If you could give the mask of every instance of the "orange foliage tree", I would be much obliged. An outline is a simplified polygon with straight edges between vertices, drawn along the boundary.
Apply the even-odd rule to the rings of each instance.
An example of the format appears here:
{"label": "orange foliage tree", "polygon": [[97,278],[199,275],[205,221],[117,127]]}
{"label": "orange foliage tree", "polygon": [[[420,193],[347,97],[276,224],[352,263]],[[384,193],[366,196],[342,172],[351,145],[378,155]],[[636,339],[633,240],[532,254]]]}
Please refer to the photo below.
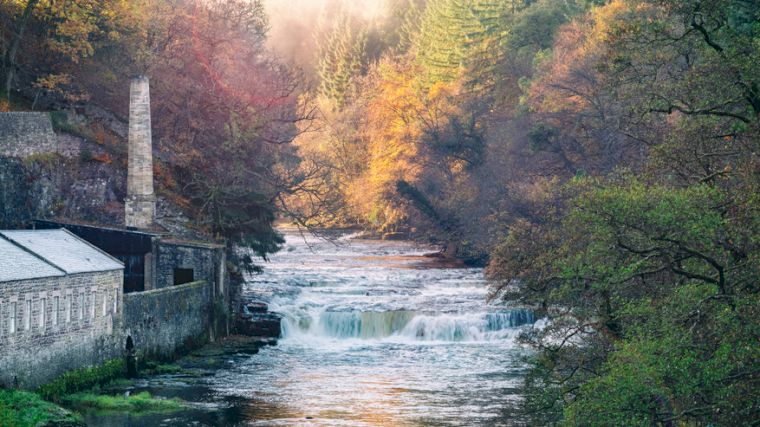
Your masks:
{"label": "orange foliage tree", "polygon": [[418,79],[419,69],[410,61],[384,58],[370,74],[366,91],[370,98],[366,106],[367,120],[364,131],[368,144],[367,149],[368,157],[366,169],[362,175],[348,186],[347,195],[350,205],[372,226],[382,230],[394,230],[401,226],[408,226],[410,201],[397,191],[398,184],[402,182],[415,187],[423,185],[433,170],[439,170],[449,177],[462,173],[472,160],[460,146],[463,142],[459,137],[450,138],[456,119],[464,115],[460,101],[462,91],[458,82],[438,82],[429,87]]}

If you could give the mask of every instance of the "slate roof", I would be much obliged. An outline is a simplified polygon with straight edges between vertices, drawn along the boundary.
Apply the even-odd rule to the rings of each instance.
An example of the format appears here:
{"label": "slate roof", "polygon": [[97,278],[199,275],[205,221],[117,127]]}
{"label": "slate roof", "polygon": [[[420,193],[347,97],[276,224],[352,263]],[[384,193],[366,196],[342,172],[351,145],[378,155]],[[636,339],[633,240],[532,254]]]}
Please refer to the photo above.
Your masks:
{"label": "slate roof", "polygon": [[24,249],[5,239],[0,238],[0,282],[4,281],[23,280],[43,277],[62,276],[66,273],[50,264],[28,252]]}
{"label": "slate roof", "polygon": [[110,271],[124,268],[123,264],[111,256],[64,229],[55,229],[51,230],[22,230],[0,231],[0,281],[5,281],[47,277],[88,272]]}

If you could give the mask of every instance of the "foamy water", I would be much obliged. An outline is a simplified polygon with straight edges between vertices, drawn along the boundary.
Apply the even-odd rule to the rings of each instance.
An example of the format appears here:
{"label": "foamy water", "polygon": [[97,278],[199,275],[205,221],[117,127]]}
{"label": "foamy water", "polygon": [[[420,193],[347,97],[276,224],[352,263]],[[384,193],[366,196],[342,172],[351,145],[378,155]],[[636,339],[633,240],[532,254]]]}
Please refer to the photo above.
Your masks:
{"label": "foamy water", "polygon": [[427,268],[429,261],[419,256],[432,250],[404,242],[386,242],[343,239],[338,246],[308,236],[308,242],[296,234],[288,234],[286,247],[265,266],[265,272],[250,279],[245,292],[267,300],[271,309],[284,315],[283,336],[277,347],[267,347],[257,354],[223,369],[210,380],[214,392],[244,400],[249,415],[245,425],[467,425],[514,425],[520,423],[514,408],[519,398],[517,391],[524,369],[521,358],[527,350],[515,343],[516,334],[534,322],[531,311],[486,305],[487,292],[481,268],[459,269]]}

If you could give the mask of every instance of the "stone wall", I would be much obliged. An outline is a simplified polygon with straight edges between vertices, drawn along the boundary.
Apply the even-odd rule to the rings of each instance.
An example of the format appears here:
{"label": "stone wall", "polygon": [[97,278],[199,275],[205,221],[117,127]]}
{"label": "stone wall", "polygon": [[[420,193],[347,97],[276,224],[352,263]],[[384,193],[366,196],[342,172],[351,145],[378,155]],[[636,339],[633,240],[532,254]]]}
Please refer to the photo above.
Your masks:
{"label": "stone wall", "polygon": [[212,245],[161,241],[157,247],[156,258],[157,269],[156,273],[155,288],[159,289],[175,285],[175,269],[187,269],[193,271],[193,280],[203,280],[214,285],[215,294],[219,294],[220,285],[219,280],[221,279],[219,270],[224,264],[223,260],[224,252],[222,246]]}
{"label": "stone wall", "polygon": [[9,112],[0,114],[0,153],[6,156],[23,158],[33,154],[42,153],[58,152],[58,142],[48,113],[34,112]]}
{"label": "stone wall", "polygon": [[179,351],[197,346],[210,340],[211,322],[213,311],[211,285],[204,281],[198,281],[187,284],[142,292],[124,294],[124,335],[132,337],[136,350],[141,357],[164,359],[170,359]]}
{"label": "stone wall", "polygon": [[123,277],[122,269],[114,271],[76,274],[67,276],[0,283],[0,385],[10,386],[15,383],[24,388],[35,388],[69,370],[96,365],[121,355],[123,346],[121,330],[123,297],[121,292]]}
{"label": "stone wall", "polygon": [[[126,128],[125,124],[118,121],[115,117],[111,116],[111,120],[107,122],[107,112],[102,111],[100,115],[81,116],[71,111],[58,111],[56,112],[0,112],[0,156],[25,159],[31,156],[47,154],[57,154],[65,158],[78,158],[86,153],[86,157],[105,157],[108,152],[102,144],[68,132],[73,132],[79,134],[83,132],[89,133],[91,139],[95,138],[91,125],[91,121],[101,125],[119,137],[125,132],[120,128]],[[50,115],[58,116],[57,129]],[[122,147],[110,147],[112,151]],[[87,110],[98,110],[94,107]],[[62,126],[68,130],[61,129]]]}
{"label": "stone wall", "polygon": [[[132,338],[139,357],[164,360],[172,358],[183,351],[198,347],[213,339],[213,324],[214,308],[211,285],[203,280],[167,288],[127,294],[121,292],[123,273],[119,271],[81,274],[60,277],[0,283],[0,387],[17,385],[22,388],[33,389],[70,370],[101,364],[113,358],[123,357],[127,336]],[[44,314],[41,316],[44,299]]]}
{"label": "stone wall", "polygon": [[126,194],[126,173],[121,163],[100,144],[66,133],[54,133],[50,115],[63,113],[23,112],[0,112],[0,228],[21,228],[33,218],[45,218],[64,217],[113,225],[124,223],[124,211],[123,200]]}

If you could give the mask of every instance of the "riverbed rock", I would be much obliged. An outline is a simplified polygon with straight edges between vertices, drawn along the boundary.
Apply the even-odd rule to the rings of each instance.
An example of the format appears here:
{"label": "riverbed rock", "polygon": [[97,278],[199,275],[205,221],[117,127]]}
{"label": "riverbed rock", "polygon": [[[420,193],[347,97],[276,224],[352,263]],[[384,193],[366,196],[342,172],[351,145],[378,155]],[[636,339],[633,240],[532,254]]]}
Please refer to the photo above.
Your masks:
{"label": "riverbed rock", "polygon": [[239,334],[248,336],[268,338],[279,338],[281,334],[281,322],[282,318],[279,314],[268,311],[268,305],[264,302],[252,300],[247,300],[242,303],[240,313],[235,324],[236,329]]}
{"label": "riverbed rock", "polygon": [[256,337],[279,338],[281,333],[281,322],[282,318],[278,313],[254,313],[246,318],[240,318],[236,325],[239,334]]}
{"label": "riverbed rock", "polygon": [[264,313],[268,312],[268,306],[266,303],[259,301],[250,301],[244,305],[244,309],[249,313]]}

